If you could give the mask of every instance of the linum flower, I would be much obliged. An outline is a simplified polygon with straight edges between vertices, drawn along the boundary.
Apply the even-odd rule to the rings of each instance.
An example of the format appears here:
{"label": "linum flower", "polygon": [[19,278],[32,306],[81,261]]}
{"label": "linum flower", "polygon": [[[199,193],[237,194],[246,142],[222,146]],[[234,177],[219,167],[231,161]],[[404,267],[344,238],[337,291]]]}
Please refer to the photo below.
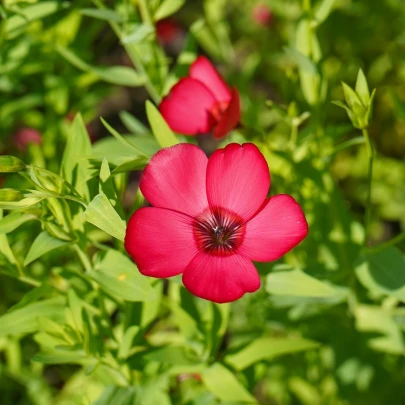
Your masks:
{"label": "linum flower", "polygon": [[128,223],[125,240],[125,247],[143,275],[160,278],[172,277],[181,274],[185,287],[196,296],[219,303],[234,301],[248,292],[255,292],[260,286],[260,278],[251,260],[265,262],[278,259],[304,239],[308,230],[307,222],[299,205],[290,195],[281,194],[266,199],[270,184],[269,169],[263,156],[253,143],[242,144],[231,144],[214,152],[209,159],[199,147],[189,144],[180,144],[158,151],[146,167],[140,181],[141,191],[153,206],[139,209],[133,214]]}
{"label": "linum flower", "polygon": [[181,79],[172,88],[169,93],[162,101],[159,108],[161,113],[173,131],[188,135],[194,135],[207,133],[212,131],[214,138],[218,139],[223,137],[233,129],[238,123],[240,119],[240,101],[238,91],[234,88],[230,89],[206,57],[200,56],[196,60],[190,67],[189,76]]}

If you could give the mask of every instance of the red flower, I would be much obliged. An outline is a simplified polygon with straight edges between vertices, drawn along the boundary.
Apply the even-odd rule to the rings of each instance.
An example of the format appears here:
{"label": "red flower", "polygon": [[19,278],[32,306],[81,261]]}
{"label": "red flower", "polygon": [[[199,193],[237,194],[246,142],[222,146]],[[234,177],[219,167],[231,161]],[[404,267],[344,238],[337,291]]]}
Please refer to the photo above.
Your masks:
{"label": "red flower", "polygon": [[25,151],[28,145],[28,144],[32,143],[37,144],[41,144],[42,142],[42,137],[40,132],[32,128],[21,128],[15,133],[13,141],[17,148],[21,151]]}
{"label": "red flower", "polygon": [[222,138],[236,126],[240,119],[240,101],[238,91],[234,88],[230,89],[206,57],[200,56],[196,60],[190,67],[189,76],[181,79],[170,91],[168,95],[163,99],[160,105],[160,111],[172,130],[187,135],[195,135],[201,133],[206,133],[212,130],[215,138]]}
{"label": "red flower", "polygon": [[255,22],[259,25],[266,26],[270,24],[272,20],[272,14],[271,10],[267,5],[263,4],[258,4],[253,8],[252,13],[252,17]]}
{"label": "red flower", "polygon": [[208,159],[199,147],[189,144],[181,144],[163,149],[154,155],[145,169],[140,182],[141,191],[153,206],[138,209],[129,220],[125,240],[125,248],[134,260],[142,274],[153,277],[164,278],[181,274],[185,287],[196,296],[219,303],[235,301],[247,292],[255,292],[260,286],[260,278],[251,260],[265,262],[278,259],[304,239],[308,231],[307,222],[299,205],[291,196],[282,194],[266,198],[270,184],[269,169],[263,156],[254,144],[249,143],[244,145],[231,144],[214,152]]}
{"label": "red flower", "polygon": [[159,42],[163,45],[167,45],[175,41],[183,35],[183,31],[181,25],[176,21],[172,19],[164,19],[156,22],[156,34]]}

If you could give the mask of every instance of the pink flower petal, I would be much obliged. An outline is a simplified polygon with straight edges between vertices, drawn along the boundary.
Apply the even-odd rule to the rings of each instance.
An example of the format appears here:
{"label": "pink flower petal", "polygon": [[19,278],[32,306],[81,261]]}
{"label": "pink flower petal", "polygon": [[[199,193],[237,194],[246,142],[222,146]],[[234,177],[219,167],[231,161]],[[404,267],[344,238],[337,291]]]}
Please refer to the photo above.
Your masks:
{"label": "pink flower petal", "polygon": [[141,273],[148,276],[162,278],[174,276],[182,273],[198,251],[194,240],[192,228],[192,218],[180,213],[161,208],[147,207],[136,211],[130,219],[127,228],[125,240],[125,248],[137,265]]}
{"label": "pink flower petal", "polygon": [[141,178],[140,184],[140,188],[146,199],[155,207],[166,208],[181,212],[194,217],[209,207],[206,194],[206,168],[208,159],[201,149],[191,144],[180,144],[167,148],[162,149],[154,155],[145,169]]}
{"label": "pink flower petal", "polygon": [[203,56],[199,56],[194,63],[190,66],[189,76],[202,82],[214,95],[217,101],[224,102],[229,102],[231,99],[231,93],[228,87],[222,78],[214,67],[211,63],[207,58]]}
{"label": "pink flower petal", "polygon": [[224,111],[220,121],[214,128],[213,135],[215,139],[219,139],[227,135],[238,123],[240,119],[240,99],[239,94],[234,87],[231,92],[232,96],[231,100],[226,110]]}
{"label": "pink flower petal", "polygon": [[246,292],[255,292],[260,286],[260,279],[256,269],[251,261],[237,254],[224,257],[220,256],[213,256],[203,252],[199,252],[187,267],[183,274],[183,282],[185,286],[190,292],[199,297],[208,300],[219,303],[231,302],[236,300],[243,296]]}
{"label": "pink flower petal", "polygon": [[207,192],[209,204],[213,208],[219,207],[227,209],[240,217],[246,221],[252,217],[261,206],[267,195],[270,184],[270,176],[268,166],[263,156],[257,147],[254,144],[248,143],[243,145],[235,144],[229,144],[223,149],[219,149],[213,153],[209,159],[207,170]]}
{"label": "pink flower petal", "polygon": [[161,113],[172,130],[187,135],[195,135],[201,133],[205,133],[209,131],[215,123],[215,119],[211,116],[211,111],[216,102],[214,95],[204,84],[197,80],[192,78],[187,77],[182,79],[176,84],[172,88],[169,93],[162,101],[159,107]]}
{"label": "pink flower petal", "polygon": [[265,262],[278,259],[302,241],[306,236],[308,232],[308,225],[303,212],[299,204],[289,195],[280,194],[266,200],[261,211],[246,224],[244,240],[237,252],[250,259],[261,262]]}

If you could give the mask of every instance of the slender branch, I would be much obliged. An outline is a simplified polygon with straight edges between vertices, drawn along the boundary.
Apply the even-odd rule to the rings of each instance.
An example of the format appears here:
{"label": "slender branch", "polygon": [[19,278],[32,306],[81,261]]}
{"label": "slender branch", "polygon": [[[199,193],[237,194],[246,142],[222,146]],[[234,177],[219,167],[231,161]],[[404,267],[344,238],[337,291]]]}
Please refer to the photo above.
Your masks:
{"label": "slender branch", "polygon": [[362,131],[365,141],[367,154],[369,162],[368,163],[368,169],[367,190],[366,205],[364,222],[365,224],[365,237],[364,242],[366,247],[369,241],[368,237],[371,212],[372,185],[373,168],[374,152],[370,139],[367,128],[364,128]]}
{"label": "slender branch", "polygon": [[[120,41],[123,46],[136,69],[144,78],[145,80],[144,86],[155,103],[158,104],[161,98],[144,67],[142,63],[138,52],[134,44],[127,44],[122,42],[123,34],[118,24],[111,21],[110,20],[109,24]],[[98,0],[92,0],[96,7],[100,9],[105,9],[105,6]],[[146,23],[153,24],[149,14],[145,11],[146,16],[142,15],[142,17]],[[139,6],[142,7],[142,1]],[[146,3],[144,6],[146,7]]]}

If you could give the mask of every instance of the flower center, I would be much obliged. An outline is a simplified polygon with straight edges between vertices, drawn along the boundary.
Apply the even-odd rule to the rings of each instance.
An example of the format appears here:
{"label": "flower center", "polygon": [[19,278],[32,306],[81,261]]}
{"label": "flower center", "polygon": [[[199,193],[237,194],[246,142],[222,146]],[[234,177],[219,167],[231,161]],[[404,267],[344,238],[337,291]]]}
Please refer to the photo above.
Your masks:
{"label": "flower center", "polygon": [[193,229],[198,248],[208,253],[219,256],[227,256],[234,253],[236,249],[240,246],[243,240],[245,230],[244,221],[237,215],[222,208],[218,208],[213,210],[208,210],[196,218],[193,223]]}

